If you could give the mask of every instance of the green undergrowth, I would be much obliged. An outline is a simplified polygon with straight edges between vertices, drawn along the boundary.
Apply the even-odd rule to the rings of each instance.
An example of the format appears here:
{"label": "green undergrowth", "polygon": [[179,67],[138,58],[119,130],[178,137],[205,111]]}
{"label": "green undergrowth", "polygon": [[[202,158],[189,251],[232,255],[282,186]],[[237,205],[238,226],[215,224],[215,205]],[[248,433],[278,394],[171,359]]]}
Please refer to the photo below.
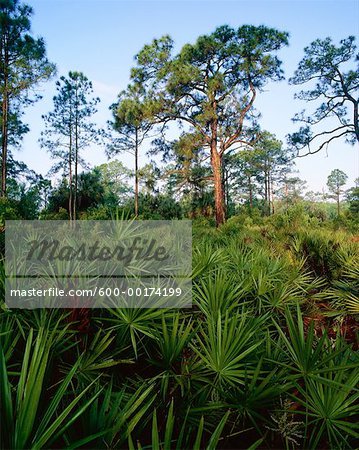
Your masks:
{"label": "green undergrowth", "polygon": [[310,226],[294,218],[273,217],[265,219],[238,216],[231,219],[219,230],[202,220],[193,222],[193,308],[181,310],[132,309],[94,310],[8,310],[3,304],[0,316],[0,340],[1,448],[35,449],[50,448],[203,449],[278,449],[355,448],[358,436],[359,361],[357,336],[359,260],[358,242],[353,231],[314,223]]}

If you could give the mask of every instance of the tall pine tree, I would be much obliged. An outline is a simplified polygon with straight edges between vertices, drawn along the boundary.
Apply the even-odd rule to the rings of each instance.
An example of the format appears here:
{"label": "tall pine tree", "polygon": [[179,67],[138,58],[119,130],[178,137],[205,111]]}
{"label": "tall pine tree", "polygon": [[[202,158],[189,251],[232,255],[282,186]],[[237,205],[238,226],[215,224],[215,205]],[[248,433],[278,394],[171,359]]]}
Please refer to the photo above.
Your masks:
{"label": "tall pine tree", "polygon": [[253,107],[258,94],[268,81],[282,79],[281,64],[275,53],[288,43],[288,34],[268,27],[244,25],[236,29],[225,26],[218,27],[212,34],[199,37],[194,44],[185,44],[177,56],[172,56],[173,42],[168,36],[155,41],[150,45],[146,45],[136,57],[138,65],[132,72],[133,80],[146,86],[157,102],[157,116],[164,121],[173,120],[186,123],[200,134],[210,157],[213,176],[216,217],[217,226],[225,221],[225,208],[223,190],[223,155],[234,147],[252,145],[256,136],[257,127]]}
{"label": "tall pine tree", "polygon": [[70,220],[76,219],[78,172],[79,166],[86,167],[86,163],[80,153],[91,144],[98,142],[103,134],[102,130],[98,129],[90,119],[97,111],[96,106],[100,100],[92,96],[93,92],[92,84],[82,72],[69,72],[68,77],[62,76],[57,83],[57,95],[53,98],[54,106],[53,111],[44,116],[45,130],[41,134],[40,144],[50,152],[52,158],[59,160],[51,169],[52,174],[61,171],[68,177],[69,193],[68,211]]}
{"label": "tall pine tree", "polygon": [[20,4],[19,0],[0,0],[0,111],[1,133],[1,195],[6,197],[6,187],[9,153],[9,146],[18,144],[21,137],[28,129],[20,120],[23,107],[35,101],[40,96],[30,96],[30,92],[39,82],[49,79],[55,71],[55,66],[49,62],[46,56],[45,44],[42,38],[32,38],[31,33],[31,26],[30,19],[33,12],[30,6]]}

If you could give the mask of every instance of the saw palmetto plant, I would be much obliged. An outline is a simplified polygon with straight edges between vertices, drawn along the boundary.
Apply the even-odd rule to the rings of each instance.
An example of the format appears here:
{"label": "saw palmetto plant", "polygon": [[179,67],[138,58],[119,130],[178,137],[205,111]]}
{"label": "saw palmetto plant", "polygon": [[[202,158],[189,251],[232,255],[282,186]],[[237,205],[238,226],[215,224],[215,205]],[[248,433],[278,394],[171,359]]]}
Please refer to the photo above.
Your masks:
{"label": "saw palmetto plant", "polygon": [[[179,449],[332,448],[343,449],[354,448],[357,437],[359,363],[356,349],[358,278],[357,251],[355,245],[341,231],[330,244],[328,230],[305,230],[279,226],[269,220],[262,226],[234,221],[218,231],[200,224],[193,227],[192,308],[180,309],[149,308],[145,309],[120,308],[85,310],[10,310],[2,303],[0,315],[1,448],[26,449],[79,448],[84,449]],[[4,271],[1,263],[1,288],[4,293]]]}

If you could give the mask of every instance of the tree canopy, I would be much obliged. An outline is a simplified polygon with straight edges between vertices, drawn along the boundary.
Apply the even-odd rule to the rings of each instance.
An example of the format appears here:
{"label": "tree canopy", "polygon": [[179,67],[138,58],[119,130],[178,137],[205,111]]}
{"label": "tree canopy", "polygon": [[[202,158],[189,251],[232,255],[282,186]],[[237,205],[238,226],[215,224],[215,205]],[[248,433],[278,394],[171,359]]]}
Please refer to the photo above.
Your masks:
{"label": "tree canopy", "polygon": [[52,174],[61,171],[69,178],[70,195],[69,200],[69,210],[70,218],[76,218],[78,171],[79,165],[86,168],[86,163],[80,152],[87,148],[92,143],[97,142],[103,133],[91,120],[92,116],[97,112],[96,106],[101,99],[92,97],[93,91],[92,84],[83,73],[70,71],[68,77],[62,76],[56,84],[58,93],[53,99],[54,107],[53,111],[44,116],[45,128],[41,135],[40,144],[50,152],[52,158],[58,160],[52,168]]}
{"label": "tree canopy", "polygon": [[118,101],[111,106],[113,117],[113,121],[109,123],[111,127],[116,133],[115,137],[111,134],[110,139],[110,143],[107,148],[107,153],[109,157],[120,153],[127,152],[131,153],[134,157],[134,164],[135,186],[134,192],[135,196],[135,215],[137,216],[139,212],[139,154],[140,148],[153,126],[152,103],[145,95],[143,87],[138,83],[127,86],[127,90],[121,92],[118,97]]}
{"label": "tree canopy", "polygon": [[[296,98],[310,102],[321,102],[313,112],[309,114],[303,111],[295,116],[293,121],[304,123],[298,131],[288,136],[290,144],[299,152],[304,149],[308,150],[305,154],[318,152],[336,139],[343,138],[350,143],[359,142],[359,117],[358,113],[359,97],[359,57],[354,36],[350,36],[340,41],[339,46],[335,46],[329,37],[323,40],[317,39],[304,49],[305,54],[290,82],[296,85],[311,85],[311,89],[299,91]],[[328,122],[329,118],[334,118],[336,122],[335,126],[331,122],[323,129],[319,128],[320,123]]]}
{"label": "tree canopy", "polygon": [[348,178],[348,177],[342,170],[338,169],[334,169],[329,175],[327,179],[327,185],[329,189],[329,191],[333,194],[337,201],[337,210],[339,216],[340,210],[340,196],[343,191],[342,190],[343,186],[345,185]]}
{"label": "tree canopy", "polygon": [[288,43],[288,33],[262,26],[243,25],[236,30],[226,25],[217,28],[213,33],[199,37],[195,43],[184,45],[177,55],[172,56],[173,42],[169,36],[165,36],[144,47],[136,57],[137,67],[133,69],[132,74],[134,81],[147,87],[148,94],[153,96],[154,106],[153,112],[156,118],[165,121],[173,120],[186,123],[202,136],[202,145],[209,150],[214,182],[216,210],[216,219],[218,226],[225,221],[222,182],[222,158],[224,153],[235,145],[248,146],[255,142],[258,132],[257,116],[253,107],[257,94],[269,80],[279,80],[283,78],[280,61],[275,54],[280,48]]}
{"label": "tree canopy", "polygon": [[55,65],[49,62],[46,56],[45,41],[41,38],[34,38],[31,34],[31,18],[33,11],[31,7],[16,0],[0,0],[0,112],[1,134],[1,195],[6,196],[7,164],[9,156],[9,146],[15,146],[20,143],[22,135],[28,131],[28,127],[21,121],[22,109],[41,97],[38,95],[30,95],[37,84],[50,78],[55,73]]}

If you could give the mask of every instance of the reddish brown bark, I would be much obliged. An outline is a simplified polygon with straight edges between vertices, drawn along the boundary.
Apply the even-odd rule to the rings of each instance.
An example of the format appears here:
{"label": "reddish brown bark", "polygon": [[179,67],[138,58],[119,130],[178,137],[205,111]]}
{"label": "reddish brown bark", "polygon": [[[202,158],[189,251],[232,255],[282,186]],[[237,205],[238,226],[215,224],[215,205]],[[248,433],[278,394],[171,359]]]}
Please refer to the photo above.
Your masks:
{"label": "reddish brown bark", "polygon": [[215,205],[216,227],[222,225],[225,221],[225,217],[224,196],[222,178],[222,170],[221,157],[218,153],[216,146],[212,142],[211,151],[211,162],[213,173]]}

